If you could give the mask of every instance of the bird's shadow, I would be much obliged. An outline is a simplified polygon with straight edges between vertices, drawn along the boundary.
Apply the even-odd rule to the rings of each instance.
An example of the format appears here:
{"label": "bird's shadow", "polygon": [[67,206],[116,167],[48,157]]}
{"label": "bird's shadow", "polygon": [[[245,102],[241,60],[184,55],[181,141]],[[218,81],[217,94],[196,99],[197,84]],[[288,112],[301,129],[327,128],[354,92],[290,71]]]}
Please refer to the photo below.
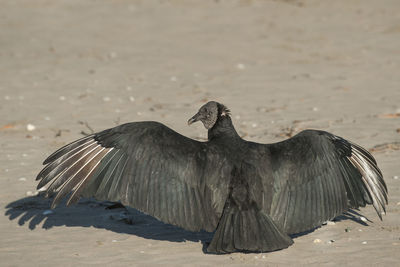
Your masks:
{"label": "bird's shadow", "polygon": [[121,206],[117,207],[110,202],[99,202],[92,199],[81,199],[78,204],[68,207],[62,202],[57,208],[50,210],[51,200],[40,196],[32,196],[23,198],[10,203],[6,207],[5,215],[11,220],[18,220],[19,226],[28,225],[29,229],[33,230],[41,224],[43,229],[50,229],[56,226],[81,227],[92,227],[110,230],[117,233],[130,234],[139,236],[147,239],[171,241],[172,242],[180,242],[189,241],[207,243],[212,239],[213,233],[203,231],[197,232],[187,231],[179,227],[164,223],[135,209]]}
{"label": "bird's shadow", "polygon": [[[186,241],[201,242],[203,245],[203,252],[207,253],[206,249],[214,234],[205,231],[195,232],[188,231],[176,226],[164,223],[135,209],[127,207],[115,205],[111,202],[100,202],[93,199],[81,199],[78,204],[68,207],[62,202],[57,208],[50,210],[51,200],[40,196],[32,196],[23,198],[10,203],[6,207],[5,215],[11,220],[18,220],[18,224],[21,226],[28,224],[29,229],[33,230],[41,224],[43,229],[50,229],[56,226],[83,227],[92,227],[110,230],[117,233],[130,234],[148,239],[169,241],[174,242],[182,242]],[[353,210],[352,209],[340,216],[336,217],[333,221],[352,220],[363,225],[368,226],[366,222],[360,220],[361,215],[357,212]],[[312,232],[319,227],[317,227],[311,230],[295,234],[290,234],[291,238],[296,238]]]}

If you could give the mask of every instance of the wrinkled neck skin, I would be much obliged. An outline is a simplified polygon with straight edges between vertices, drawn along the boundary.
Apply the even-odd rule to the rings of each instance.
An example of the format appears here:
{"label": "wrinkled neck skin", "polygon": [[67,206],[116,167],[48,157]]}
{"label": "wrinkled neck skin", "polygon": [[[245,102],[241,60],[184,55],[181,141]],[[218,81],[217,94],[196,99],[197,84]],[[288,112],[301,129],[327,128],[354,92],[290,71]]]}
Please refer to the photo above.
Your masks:
{"label": "wrinkled neck skin", "polygon": [[236,131],[233,126],[232,121],[229,115],[224,115],[226,116],[219,116],[216,122],[212,128],[208,130],[208,139],[209,141],[217,139],[229,140],[234,139],[240,139],[240,137]]}

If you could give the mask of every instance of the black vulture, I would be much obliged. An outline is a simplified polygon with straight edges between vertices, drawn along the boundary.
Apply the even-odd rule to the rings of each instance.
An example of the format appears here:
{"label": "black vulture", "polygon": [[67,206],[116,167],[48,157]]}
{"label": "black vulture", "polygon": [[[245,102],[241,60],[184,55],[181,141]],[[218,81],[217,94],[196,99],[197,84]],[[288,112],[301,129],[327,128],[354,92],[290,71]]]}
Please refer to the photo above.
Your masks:
{"label": "black vulture", "polygon": [[208,131],[208,142],[201,142],[185,137],[159,122],[149,121],[128,123],[90,135],[66,145],[49,156],[44,162],[45,168],[37,175],[38,188],[44,187],[47,196],[55,195],[51,208],[56,206],[62,198],[70,194],[67,205],[76,203],[81,196],[117,202],[135,208],[164,222],[192,231],[203,230],[216,233],[206,250],[211,253],[252,252],[267,252],[286,248],[293,243],[290,235],[313,229],[350,209],[372,204],[380,218],[385,212],[387,201],[387,189],[381,172],[373,156],[362,147],[325,131],[315,130],[305,130],[284,141],[271,144],[261,144],[244,140],[238,134],[233,126],[228,108],[220,103],[211,101],[201,107],[197,114],[187,121],[189,125],[200,120]]}

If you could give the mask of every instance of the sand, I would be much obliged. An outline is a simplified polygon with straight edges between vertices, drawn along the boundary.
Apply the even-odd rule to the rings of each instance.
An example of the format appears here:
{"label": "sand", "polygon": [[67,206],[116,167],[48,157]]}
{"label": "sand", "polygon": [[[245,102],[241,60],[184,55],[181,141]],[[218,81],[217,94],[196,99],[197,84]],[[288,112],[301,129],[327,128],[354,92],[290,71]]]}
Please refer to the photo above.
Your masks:
{"label": "sand", "polygon": [[[396,0],[374,1],[295,1],[177,1],[94,1],[2,0],[0,4],[0,253],[0,266],[83,266],[99,264],[104,266],[253,265],[305,265],[398,266],[400,259],[400,3]],[[187,121],[206,100],[216,100],[227,105],[232,111],[232,118],[239,133],[248,140],[265,143],[280,141],[306,128],[326,130],[353,141],[371,150],[383,172],[389,191],[389,203],[386,216],[380,221],[371,206],[356,211],[372,222],[343,218],[294,239],[294,245],[287,249],[271,253],[253,254],[208,255],[203,252],[203,243],[211,237],[206,233],[193,233],[161,223],[132,209],[105,210],[106,204],[87,199],[70,208],[60,207],[49,212],[49,200],[35,196],[35,176],[40,171],[42,160],[57,148],[82,136],[82,132],[97,131],[130,121],[156,120],[187,136],[201,140],[206,139],[206,130],[199,124],[188,127]]]}

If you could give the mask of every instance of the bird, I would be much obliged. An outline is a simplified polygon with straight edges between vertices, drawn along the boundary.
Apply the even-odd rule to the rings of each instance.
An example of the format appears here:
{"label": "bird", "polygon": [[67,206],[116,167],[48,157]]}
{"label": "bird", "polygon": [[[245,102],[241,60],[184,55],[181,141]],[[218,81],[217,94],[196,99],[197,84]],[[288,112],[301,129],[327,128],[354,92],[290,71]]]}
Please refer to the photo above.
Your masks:
{"label": "bird", "polygon": [[160,122],[150,121],[131,122],[89,135],[64,146],[53,153],[43,162],[45,166],[37,176],[38,183],[37,188],[44,190],[46,197],[54,197],[51,205],[52,209],[68,195],[67,205],[76,204],[81,197],[93,197],[98,200],[117,202],[152,216],[165,223],[175,225],[190,231],[206,231],[214,233],[205,253],[220,254],[239,252],[269,252],[284,249],[293,244],[293,234],[309,231],[349,210],[372,204],[381,220],[388,202],[388,190],[376,160],[366,149],[350,141],[325,131],[308,129],[302,131],[290,138],[276,143],[264,144],[243,140],[233,126],[230,109],[214,100],[202,105],[195,115],[188,120],[188,125],[200,121],[208,131],[208,141],[199,141],[183,136]]}

